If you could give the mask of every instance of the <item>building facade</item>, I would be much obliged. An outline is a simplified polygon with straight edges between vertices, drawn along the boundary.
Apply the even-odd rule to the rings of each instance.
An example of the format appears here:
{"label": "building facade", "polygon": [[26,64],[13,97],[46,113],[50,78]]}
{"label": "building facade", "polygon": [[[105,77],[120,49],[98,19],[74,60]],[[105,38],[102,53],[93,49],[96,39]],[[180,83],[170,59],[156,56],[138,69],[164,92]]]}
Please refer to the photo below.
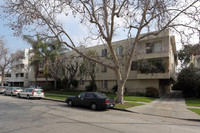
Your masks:
{"label": "building facade", "polygon": [[[176,67],[178,63],[177,58],[175,38],[174,36],[170,36],[170,34],[168,30],[165,31],[156,36],[151,36],[143,38],[137,45],[135,52],[134,60],[133,60],[130,73],[127,81],[125,85],[126,92],[139,92],[144,93],[147,87],[154,87],[159,90],[160,95],[163,95],[171,91],[171,86],[176,79]],[[95,78],[98,91],[112,91],[111,89],[117,84],[115,75],[114,71],[107,68],[98,64],[97,65],[98,70],[96,73],[96,78]],[[129,40],[124,40],[113,42],[113,46],[116,51],[117,56],[118,54],[119,59],[124,55],[131,46],[131,42],[135,39]],[[106,45],[100,45],[96,46],[87,48],[81,47],[81,50],[86,53],[90,50],[95,51],[100,57],[105,58],[109,58],[109,50]],[[81,78],[77,76],[77,78],[75,78],[79,80],[79,85],[78,89],[85,90],[85,87],[90,84],[91,79],[88,77]],[[65,54],[67,55],[77,55],[72,51]]]}
{"label": "building facade", "polygon": [[[125,85],[126,92],[139,92],[144,93],[147,87],[154,87],[159,90],[160,95],[163,95],[171,91],[171,86],[176,79],[176,75],[177,57],[176,48],[175,37],[170,35],[169,30],[165,30],[156,36],[151,36],[145,37],[137,43],[134,58],[131,67],[130,73],[127,81]],[[28,69],[24,69],[28,66],[29,57],[28,50],[24,50],[24,58],[17,61],[12,64],[11,78],[9,80],[11,86],[25,86],[29,84],[33,84],[35,80],[34,68],[29,66]],[[110,91],[111,93],[113,87],[117,84],[115,75],[114,71],[107,68],[101,65],[96,64],[97,71],[95,73],[95,79],[98,91]],[[89,51],[93,51],[104,61],[109,63],[109,59],[111,59],[110,53],[107,45],[103,44],[97,46],[89,47],[87,48],[83,46],[79,47],[79,51],[86,53]],[[126,58],[122,58],[132,46],[133,39],[117,41],[112,43],[113,47],[116,51],[117,56],[118,56],[122,63],[126,61]],[[91,78],[88,76],[80,77],[80,74],[77,72],[75,79],[79,81],[79,86],[75,89],[81,90],[85,90],[86,86],[90,85]],[[44,76],[43,69],[43,63],[41,62],[39,66],[39,72],[37,76],[37,80],[41,85],[45,83],[46,80]],[[85,60],[73,50],[59,56],[63,56],[70,57],[70,56],[77,57],[81,57],[78,60],[79,66]],[[61,80],[63,74],[67,73],[67,70],[61,71],[60,74]],[[54,79],[52,78],[48,78],[49,82],[53,83]]]}
{"label": "building facade", "polygon": [[7,81],[10,87],[11,86],[21,87],[28,86],[29,84],[29,78],[28,80],[29,72],[29,49],[25,49],[23,50],[17,51],[19,55],[20,54],[21,54],[18,59],[15,60],[11,65],[11,72],[5,77],[5,81]]}

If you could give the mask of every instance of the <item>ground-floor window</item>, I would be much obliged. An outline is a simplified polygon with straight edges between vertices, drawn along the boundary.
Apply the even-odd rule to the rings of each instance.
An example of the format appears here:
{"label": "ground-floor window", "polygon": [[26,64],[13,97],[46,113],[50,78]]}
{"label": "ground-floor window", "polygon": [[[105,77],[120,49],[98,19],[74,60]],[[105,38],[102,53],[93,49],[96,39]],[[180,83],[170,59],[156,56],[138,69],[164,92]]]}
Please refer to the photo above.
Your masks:
{"label": "ground-floor window", "polygon": [[106,80],[102,80],[101,82],[101,86],[104,90],[106,88],[107,90],[108,86],[108,81]]}
{"label": "ground-floor window", "polygon": [[84,80],[80,80],[79,83],[80,85],[84,85]]}

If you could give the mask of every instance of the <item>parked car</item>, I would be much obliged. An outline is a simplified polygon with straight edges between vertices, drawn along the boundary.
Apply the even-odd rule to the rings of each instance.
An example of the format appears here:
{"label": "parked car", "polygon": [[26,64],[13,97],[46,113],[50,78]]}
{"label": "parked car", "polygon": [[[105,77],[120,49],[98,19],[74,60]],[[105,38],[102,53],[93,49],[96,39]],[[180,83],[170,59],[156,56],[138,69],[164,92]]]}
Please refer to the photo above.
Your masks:
{"label": "parked car", "polygon": [[10,87],[4,91],[5,96],[6,95],[10,95],[13,96],[18,94],[18,93],[22,91],[22,88],[20,87]]}
{"label": "parked car", "polygon": [[5,87],[1,87],[0,85],[0,93],[5,93],[3,92],[7,89]]}
{"label": "parked car", "polygon": [[23,91],[19,92],[17,96],[19,97],[17,98],[24,97],[28,99],[33,98],[38,98],[39,99],[44,98],[44,90],[39,88],[25,88]]}
{"label": "parked car", "polygon": [[68,105],[69,106],[80,106],[89,107],[93,110],[102,109],[112,108],[116,105],[115,104],[114,98],[109,98],[103,94],[96,92],[82,92],[84,93],[80,93],[78,96],[72,97],[68,97],[65,101]]}

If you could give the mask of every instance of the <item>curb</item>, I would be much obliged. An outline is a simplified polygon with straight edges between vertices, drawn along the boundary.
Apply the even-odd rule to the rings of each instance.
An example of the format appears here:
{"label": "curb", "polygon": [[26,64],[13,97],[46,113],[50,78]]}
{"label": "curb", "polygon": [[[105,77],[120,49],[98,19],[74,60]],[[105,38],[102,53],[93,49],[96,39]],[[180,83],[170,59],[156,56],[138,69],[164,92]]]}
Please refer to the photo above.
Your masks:
{"label": "curb", "polygon": [[121,111],[133,113],[137,113],[138,112],[131,111],[126,109],[114,108],[109,108],[111,109]]}

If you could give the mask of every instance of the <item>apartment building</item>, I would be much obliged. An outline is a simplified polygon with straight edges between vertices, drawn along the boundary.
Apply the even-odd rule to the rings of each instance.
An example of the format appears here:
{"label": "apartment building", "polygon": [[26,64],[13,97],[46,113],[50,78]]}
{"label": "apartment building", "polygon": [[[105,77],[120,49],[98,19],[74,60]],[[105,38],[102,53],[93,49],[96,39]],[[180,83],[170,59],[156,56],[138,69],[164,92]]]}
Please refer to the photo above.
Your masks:
{"label": "apartment building", "polygon": [[8,82],[9,86],[13,86],[22,87],[29,85],[29,81],[28,77],[29,73],[29,68],[28,64],[29,60],[29,49],[26,49],[18,51],[18,54],[22,54],[18,57],[21,57],[17,59],[11,64],[11,70],[10,74],[9,74],[5,77],[5,81]]}
{"label": "apartment building", "polygon": [[[170,92],[172,85],[176,79],[176,75],[177,57],[176,48],[175,37],[170,35],[169,30],[165,30],[156,36],[149,36],[144,38],[138,42],[135,52],[134,58],[132,64],[130,73],[127,81],[125,85],[126,92],[140,92],[144,93],[147,87],[154,87],[160,91],[160,95]],[[35,78],[34,67],[30,66],[26,68],[29,60],[28,49],[25,49],[23,53],[24,54],[24,58],[17,61],[12,64],[11,78],[9,80],[11,86],[25,86],[29,84],[33,84],[35,82]],[[115,75],[114,71],[107,68],[96,63],[97,70],[95,76],[96,84],[99,91],[112,91],[111,89],[117,84]],[[99,45],[87,48],[83,46],[79,47],[79,50],[86,53],[91,50],[96,52],[98,56],[109,63],[110,56],[108,47],[104,44],[101,45]],[[134,39],[117,41],[112,44],[120,60],[121,58],[127,51],[132,45],[131,45]],[[85,87],[90,84],[91,80],[89,76],[80,77],[77,72],[75,79],[79,81],[78,90],[85,90]],[[46,81],[43,71],[43,67],[44,63],[42,61],[39,66],[39,72],[37,76],[37,80],[39,84],[43,85]],[[83,62],[84,58],[80,58],[80,56],[74,50],[66,52],[60,56],[66,56],[79,57],[78,60],[79,65]],[[61,80],[64,73],[67,73],[67,70],[63,70],[60,73]],[[53,83],[54,79],[48,77],[48,82]],[[126,60],[123,58],[122,63]]]}
{"label": "apartment building", "polygon": [[[145,92],[146,87],[154,87],[158,89],[161,95],[170,92],[172,85],[176,79],[176,67],[178,63],[177,60],[175,37],[170,35],[169,30],[165,30],[156,36],[149,36],[142,39],[137,45],[133,62],[132,61],[131,71],[125,86],[126,88],[126,92]],[[96,81],[97,87],[99,91],[111,91],[111,88],[117,84],[115,75],[113,71],[101,65],[97,64],[98,71],[96,73]],[[113,46],[116,50],[117,56],[118,54],[119,58],[131,47],[131,43],[135,38],[128,40],[124,40],[113,42]],[[103,58],[109,57],[109,50],[105,44],[87,48],[83,47],[79,48],[86,53],[90,50],[94,51]],[[77,76],[76,79],[80,80],[79,81],[79,85],[78,89],[84,90],[87,85],[89,85],[91,79],[88,77],[81,78]],[[65,54],[68,55],[77,55],[73,50]]]}

